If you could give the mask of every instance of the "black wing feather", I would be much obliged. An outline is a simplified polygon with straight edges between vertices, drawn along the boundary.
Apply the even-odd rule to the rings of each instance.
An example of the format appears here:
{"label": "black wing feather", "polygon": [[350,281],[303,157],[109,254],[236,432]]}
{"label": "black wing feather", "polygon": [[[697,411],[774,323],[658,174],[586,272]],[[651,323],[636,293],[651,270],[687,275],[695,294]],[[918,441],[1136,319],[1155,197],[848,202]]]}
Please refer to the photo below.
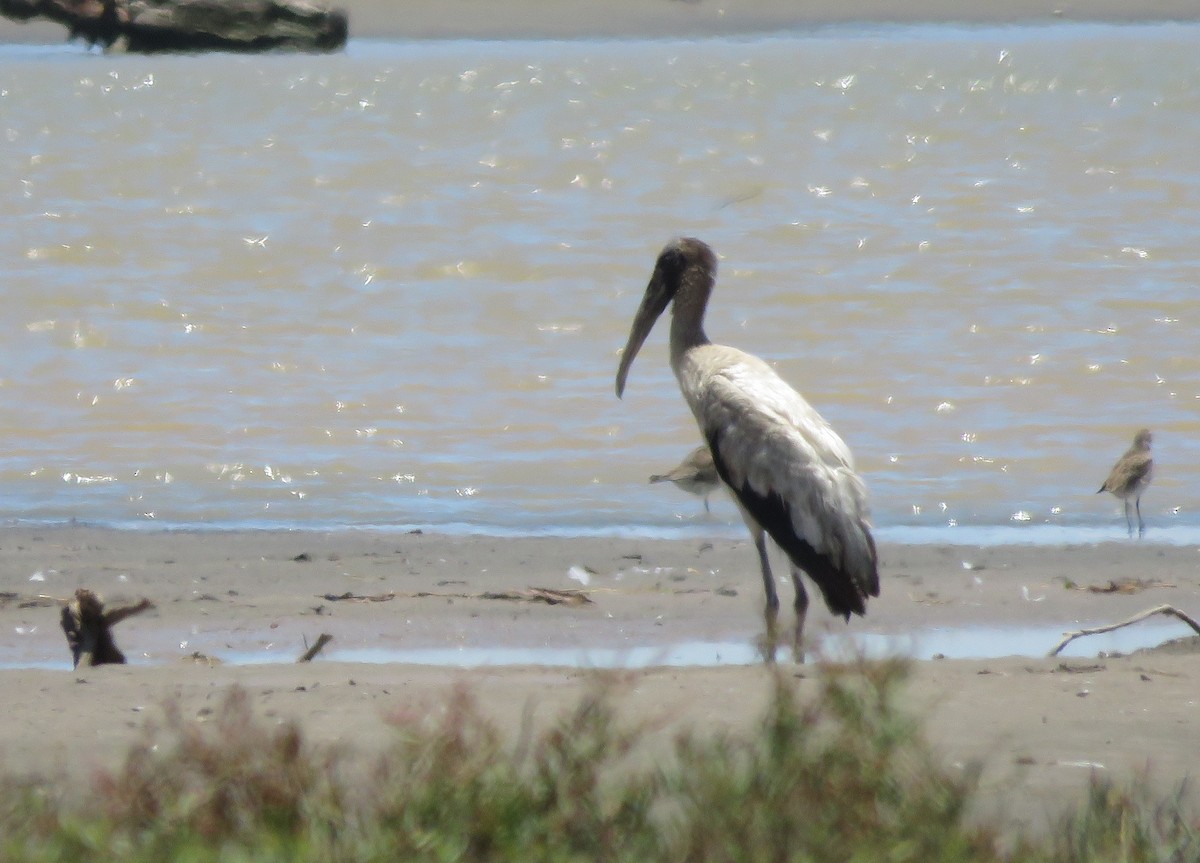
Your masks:
{"label": "black wing feather", "polygon": [[[706,436],[718,474],[727,487],[733,491],[744,508],[784,551],[792,562],[809,576],[818,587],[830,612],[848,619],[851,613],[864,615],[866,610],[865,596],[852,575],[841,568],[831,556],[819,553],[805,538],[796,532],[788,503],[773,490],[766,495],[759,494],[746,483],[739,487],[732,484],[729,472],[722,459],[719,447],[719,435],[710,431]],[[871,560],[876,557],[873,539],[868,532],[867,538],[871,545]],[[878,596],[877,585],[870,595]]]}

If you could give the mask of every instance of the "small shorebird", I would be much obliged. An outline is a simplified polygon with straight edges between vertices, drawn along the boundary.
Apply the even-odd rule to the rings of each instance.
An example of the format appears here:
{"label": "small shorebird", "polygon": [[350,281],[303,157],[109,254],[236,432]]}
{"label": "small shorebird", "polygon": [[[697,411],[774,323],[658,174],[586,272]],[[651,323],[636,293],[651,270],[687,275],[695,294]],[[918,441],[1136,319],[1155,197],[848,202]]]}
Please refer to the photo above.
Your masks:
{"label": "small shorebird", "polygon": [[845,617],[865,614],[867,598],[879,595],[877,553],[867,518],[866,487],[855,471],[849,448],[823,418],[764,361],[734,348],[710,343],[703,326],[707,304],[715,283],[717,257],[708,245],[693,237],[670,241],[660,253],[635,318],[616,375],[616,394],[622,396],[630,367],[660,315],[673,303],[669,343],[670,364],[681,390],[710,449],[718,475],[731,492],[756,545],[767,602],[765,609],[767,659],[773,659],[779,601],[764,542],[768,534],[788,555],[796,595],[794,656],[802,661],[801,639],[809,601],[800,572],[815,581],[831,613]]}
{"label": "small shorebird", "polygon": [[1134,501],[1138,522],[1138,537],[1143,536],[1145,528],[1140,512],[1140,497],[1149,485],[1153,476],[1153,460],[1151,454],[1152,435],[1148,429],[1142,429],[1136,434],[1132,445],[1116,463],[1097,493],[1109,492],[1123,501],[1129,536],[1133,536],[1133,527],[1129,504],[1131,497]]}
{"label": "small shorebird", "polygon": [[701,445],[687,455],[679,465],[666,474],[652,475],[649,479],[650,483],[670,482],[683,491],[703,498],[706,512],[710,512],[708,496],[719,487],[720,482],[709,446]]}

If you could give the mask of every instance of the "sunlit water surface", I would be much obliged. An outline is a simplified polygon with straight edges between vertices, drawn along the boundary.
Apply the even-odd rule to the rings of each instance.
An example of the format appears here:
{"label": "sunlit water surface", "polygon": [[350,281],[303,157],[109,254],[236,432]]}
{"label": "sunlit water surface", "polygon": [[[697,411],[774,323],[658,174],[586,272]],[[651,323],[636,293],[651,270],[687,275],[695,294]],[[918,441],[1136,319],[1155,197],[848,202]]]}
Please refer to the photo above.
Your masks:
{"label": "sunlit water surface", "polygon": [[617,355],[659,247],[674,234],[700,235],[724,256],[708,333],[767,358],[828,417],[858,455],[882,538],[926,542],[1090,542],[1124,535],[1118,502],[1094,492],[1140,425],[1155,429],[1158,476],[1142,505],[1152,540],[1200,543],[1200,351],[1196,351],[1200,276],[1200,26],[1057,26],[1026,28],[825,29],[749,39],[543,42],[355,42],[338,56],[101,56],[77,48],[0,46],[0,202],[5,336],[0,342],[0,514],[11,520],[79,520],[122,527],[372,527],[523,534],[742,535],[733,506],[717,499],[710,519],[697,499],[647,482],[699,442],[666,364],[664,326],[637,361],[623,402],[612,393]]}

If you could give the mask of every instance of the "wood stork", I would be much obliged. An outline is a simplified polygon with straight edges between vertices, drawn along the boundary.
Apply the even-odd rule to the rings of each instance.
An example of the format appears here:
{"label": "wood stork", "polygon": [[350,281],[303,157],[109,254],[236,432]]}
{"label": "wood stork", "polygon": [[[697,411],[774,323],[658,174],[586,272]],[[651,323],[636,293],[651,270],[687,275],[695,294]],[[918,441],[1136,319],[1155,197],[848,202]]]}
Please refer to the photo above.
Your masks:
{"label": "wood stork", "polygon": [[755,543],[765,590],[768,657],[773,659],[779,600],[768,560],[765,535],[770,535],[789,557],[796,594],[794,651],[802,659],[801,640],[809,600],[800,575],[803,571],[817,584],[831,613],[849,619],[850,614],[865,614],[867,597],[879,596],[877,554],[867,517],[866,491],[847,446],[815,409],[760,359],[734,348],[710,343],[702,322],[715,281],[717,258],[709,246],[696,238],[681,238],[668,243],[661,251],[637,313],[616,375],[616,394],[621,398],[631,365],[659,316],[673,302],[669,346],[671,367],[712,454],[718,475],[731,491]]}
{"label": "wood stork", "polygon": [[720,482],[709,446],[705,444],[696,448],[683,459],[680,464],[666,474],[656,474],[649,477],[649,483],[671,482],[683,491],[702,497],[706,512],[710,512],[708,496],[719,487]]}
{"label": "wood stork", "polygon": [[1123,501],[1129,536],[1133,536],[1133,527],[1129,504],[1131,497],[1134,501],[1138,523],[1138,537],[1143,536],[1145,528],[1140,512],[1140,497],[1149,485],[1153,477],[1153,460],[1151,454],[1152,433],[1147,429],[1141,429],[1136,434],[1131,446],[1114,465],[1108,477],[1096,493],[1109,492]]}

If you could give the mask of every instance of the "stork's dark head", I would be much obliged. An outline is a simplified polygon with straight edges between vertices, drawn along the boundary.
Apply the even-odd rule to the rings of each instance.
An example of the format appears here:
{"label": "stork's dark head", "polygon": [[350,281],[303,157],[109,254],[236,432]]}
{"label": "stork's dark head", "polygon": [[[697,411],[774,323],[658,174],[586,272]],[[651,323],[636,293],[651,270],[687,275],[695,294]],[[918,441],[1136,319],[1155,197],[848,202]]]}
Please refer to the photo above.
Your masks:
{"label": "stork's dark head", "polygon": [[[676,239],[667,244],[660,253],[636,315],[619,366],[616,379],[616,394],[622,396],[628,372],[636,356],[657,320],[669,304],[680,294],[681,288],[695,284],[697,276],[707,289],[712,283],[716,270],[716,255],[708,245],[696,238],[685,237]],[[699,299],[702,307],[707,300],[707,290]]]}

